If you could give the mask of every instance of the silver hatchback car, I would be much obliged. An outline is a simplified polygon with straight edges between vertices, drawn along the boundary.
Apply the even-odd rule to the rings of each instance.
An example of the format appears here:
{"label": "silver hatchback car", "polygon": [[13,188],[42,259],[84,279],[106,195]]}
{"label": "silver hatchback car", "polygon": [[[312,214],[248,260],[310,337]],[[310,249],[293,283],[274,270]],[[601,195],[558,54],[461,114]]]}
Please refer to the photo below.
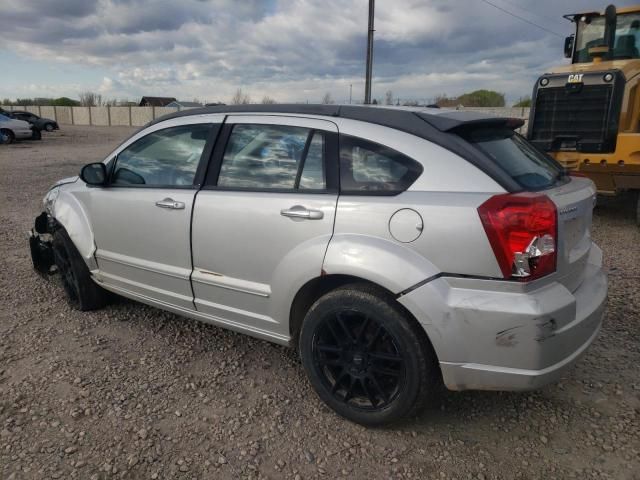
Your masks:
{"label": "silver hatchback car", "polygon": [[522,121],[459,111],[316,105],[251,105],[197,109],[169,115],[142,128],[101,162],[86,165],[79,176],[62,180],[49,189],[29,240],[34,264],[39,272],[59,272],[71,302],[83,311],[104,306],[109,291],[185,316],[296,348],[317,395],[341,416],[365,425],[380,425],[416,413],[443,384],[450,389],[527,390],[557,380],[593,342],[600,328],[608,290],[600,250],[589,238],[596,191],[590,179],[566,175],[560,166],[513,131]]}

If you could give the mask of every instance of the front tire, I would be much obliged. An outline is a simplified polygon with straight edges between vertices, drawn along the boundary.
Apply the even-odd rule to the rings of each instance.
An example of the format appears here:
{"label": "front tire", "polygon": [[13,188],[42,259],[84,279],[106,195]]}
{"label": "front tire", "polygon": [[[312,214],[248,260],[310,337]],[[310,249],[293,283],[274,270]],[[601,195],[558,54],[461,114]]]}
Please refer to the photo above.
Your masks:
{"label": "front tire", "polygon": [[98,309],[104,306],[107,302],[108,296],[107,292],[95,283],[83,259],[65,230],[57,229],[53,236],[53,250],[55,263],[61,275],[64,289],[67,294],[69,303],[72,307],[82,311],[86,311]]}
{"label": "front tire", "polygon": [[54,127],[52,123],[47,123],[45,126],[45,130],[48,132],[52,132],[54,129]]}
{"label": "front tire", "polygon": [[391,296],[370,286],[354,284],[337,289],[321,297],[309,310],[303,322],[299,342],[300,355],[311,384],[321,399],[338,414],[354,422],[367,426],[376,426],[393,422],[405,417],[417,414],[440,389],[441,379],[435,355],[424,331],[395,301]]}

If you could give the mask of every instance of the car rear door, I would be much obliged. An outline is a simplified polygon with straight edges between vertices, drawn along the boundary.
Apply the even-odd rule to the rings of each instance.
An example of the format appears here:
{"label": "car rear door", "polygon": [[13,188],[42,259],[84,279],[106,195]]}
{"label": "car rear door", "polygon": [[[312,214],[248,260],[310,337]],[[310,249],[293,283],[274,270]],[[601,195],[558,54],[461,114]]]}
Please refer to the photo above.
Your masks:
{"label": "car rear door", "polygon": [[262,115],[229,115],[225,121],[203,189],[198,193],[194,207],[192,230],[193,271],[192,282],[197,309],[227,324],[282,340],[288,338],[288,316],[293,296],[307,279],[320,276],[324,254],[332,234],[337,197],[337,127],[333,122],[310,118]]}
{"label": "car rear door", "polygon": [[101,188],[90,188],[86,201],[95,238],[98,268],[97,279],[107,285],[124,293],[189,310],[194,309],[190,278],[192,269],[190,243],[190,230],[193,201],[204,176],[204,172],[223,116],[180,117],[171,123],[163,122],[137,135],[120,150],[112,161],[109,186]]}

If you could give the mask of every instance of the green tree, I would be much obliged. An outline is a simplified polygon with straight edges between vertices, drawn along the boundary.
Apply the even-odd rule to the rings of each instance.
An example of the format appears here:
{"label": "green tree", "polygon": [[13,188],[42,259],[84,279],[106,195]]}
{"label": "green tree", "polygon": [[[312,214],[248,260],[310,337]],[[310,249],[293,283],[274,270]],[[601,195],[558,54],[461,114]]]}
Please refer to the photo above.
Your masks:
{"label": "green tree", "polygon": [[52,105],[57,106],[77,106],[80,104],[78,101],[71,99],[67,97],[61,97],[57,98],[52,101]]}
{"label": "green tree", "polygon": [[505,107],[505,95],[494,91],[481,89],[468,93],[462,95],[457,98],[458,104],[468,107]]}

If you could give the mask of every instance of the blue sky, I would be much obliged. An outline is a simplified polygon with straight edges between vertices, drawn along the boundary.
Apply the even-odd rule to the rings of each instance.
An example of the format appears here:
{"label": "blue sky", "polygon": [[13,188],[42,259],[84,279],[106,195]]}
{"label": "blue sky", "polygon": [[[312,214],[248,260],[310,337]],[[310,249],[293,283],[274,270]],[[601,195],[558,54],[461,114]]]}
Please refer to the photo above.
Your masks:
{"label": "blue sky", "polygon": [[[2,0],[0,62],[4,80],[0,83],[0,98],[47,96],[66,96],[77,98],[82,91],[93,90],[108,98],[137,100],[141,95],[173,96],[185,100],[228,101],[239,86],[257,102],[267,95],[279,101],[319,101],[327,91],[339,102],[348,101],[350,84],[356,101],[362,99],[368,0],[266,0]],[[564,61],[562,54],[563,37],[572,32],[571,24],[560,17],[565,13],[604,9],[607,3],[589,0],[491,0],[496,5],[556,33],[555,35],[510,16],[481,0],[378,0],[376,7],[376,34],[373,95],[381,99],[388,89],[402,99],[428,100],[443,93],[453,96],[479,88],[488,88],[504,92],[510,102],[530,93],[532,84],[537,75]],[[618,6],[632,5],[633,0],[618,2]]]}

